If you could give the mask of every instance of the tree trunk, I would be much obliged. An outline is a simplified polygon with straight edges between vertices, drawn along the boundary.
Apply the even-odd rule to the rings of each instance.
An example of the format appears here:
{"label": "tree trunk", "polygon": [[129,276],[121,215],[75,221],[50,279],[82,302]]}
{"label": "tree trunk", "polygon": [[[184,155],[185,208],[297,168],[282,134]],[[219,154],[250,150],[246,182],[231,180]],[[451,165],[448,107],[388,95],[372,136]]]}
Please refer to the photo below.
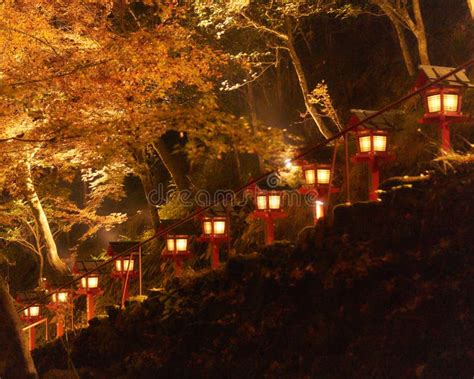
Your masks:
{"label": "tree trunk", "polygon": [[4,282],[3,278],[0,277],[0,339],[1,343],[0,354],[0,378],[31,379],[38,378],[31,355],[27,347],[26,342],[23,337],[23,333],[18,315],[14,307],[12,300]]}
{"label": "tree trunk", "polygon": [[44,242],[44,248],[42,251],[44,258],[45,267],[47,275],[56,276],[60,276],[67,275],[69,271],[67,266],[61,259],[58,254],[57,247],[46,215],[43,208],[35,187],[32,176],[30,163],[26,162],[25,179],[25,196],[29,205],[38,227],[39,232],[41,237]]}
{"label": "tree trunk", "polygon": [[166,145],[166,143],[160,138],[152,144],[153,150],[157,153],[177,187],[180,191],[189,189],[192,186],[186,174],[186,170],[183,163],[185,161],[177,155],[171,153]]}
{"label": "tree trunk", "polygon": [[416,72],[415,67],[408,44],[406,38],[404,28],[400,25],[399,21],[389,16],[390,20],[391,19],[397,34],[400,47],[404,61],[407,71],[410,76],[414,76]]}
{"label": "tree trunk", "polygon": [[286,18],[287,25],[288,47],[291,60],[294,67],[297,75],[300,88],[302,92],[305,105],[308,112],[311,116],[321,134],[327,139],[331,137],[332,133],[327,127],[324,122],[322,118],[318,113],[317,109],[314,105],[310,103],[309,98],[310,93],[309,88],[302,64],[295,47],[294,42],[292,28],[293,30],[293,26],[290,18]]}
{"label": "tree trunk", "polygon": [[141,182],[147,199],[150,214],[153,228],[155,232],[159,231],[161,223],[158,211],[157,205],[158,205],[157,201],[163,200],[159,197],[162,195],[157,192],[152,183],[149,173],[140,173],[139,176]]}
{"label": "tree trunk", "polygon": [[[249,109],[250,119],[252,130],[254,132],[258,122],[257,110],[256,109],[254,92],[253,83],[252,84],[251,82],[247,84],[247,101]],[[258,162],[258,168],[260,173],[261,173],[265,172],[264,165],[262,158],[259,154],[257,154]]]}
{"label": "tree trunk", "polygon": [[420,6],[419,0],[413,0],[413,11],[415,19],[416,25],[416,30],[414,33],[418,43],[418,48],[420,60],[421,64],[426,65],[431,65],[430,61],[428,49],[428,45],[427,41],[425,28]]}

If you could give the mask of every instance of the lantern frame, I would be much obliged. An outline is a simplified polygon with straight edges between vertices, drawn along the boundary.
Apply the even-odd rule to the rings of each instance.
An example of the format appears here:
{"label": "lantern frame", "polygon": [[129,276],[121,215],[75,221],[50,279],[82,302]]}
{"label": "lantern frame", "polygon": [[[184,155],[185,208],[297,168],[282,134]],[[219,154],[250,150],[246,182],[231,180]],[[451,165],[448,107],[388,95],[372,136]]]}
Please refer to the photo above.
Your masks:
{"label": "lantern frame", "polygon": [[[327,164],[318,164],[315,163],[311,164],[307,164],[302,166],[304,181],[305,179],[305,187],[329,187],[333,174],[331,165]],[[320,172],[325,172],[326,170],[328,173],[327,180],[321,180]],[[309,172],[312,172],[312,176],[313,177],[309,176]]]}
{"label": "lantern frame", "polygon": [[[53,310],[53,311],[57,311],[64,307],[68,307],[71,303],[72,302],[72,298],[73,290],[67,289],[61,289],[61,290],[57,292],[53,289],[52,288],[53,293],[51,297],[51,301],[47,306],[47,308]],[[61,300],[65,295],[65,301]]]}
{"label": "lantern frame", "polygon": [[[338,193],[340,189],[334,186],[332,182],[333,182],[334,173],[331,165],[329,164],[307,163],[301,166],[303,174],[304,184],[300,187],[299,192],[303,195],[309,194],[313,197],[326,197],[330,191],[331,194]],[[329,175],[326,180],[322,181],[317,171],[329,171]],[[312,180],[308,182],[309,172],[313,171],[312,177],[314,181]]]}
{"label": "lantern frame", "polygon": [[[393,154],[389,153],[390,143],[389,132],[382,130],[374,130],[370,129],[360,128],[355,132],[356,136],[357,152],[354,159],[357,162],[364,162],[372,160],[375,158],[387,159],[388,160],[393,159]],[[385,137],[385,141],[384,144],[385,148],[376,150],[374,144],[375,146],[375,137]],[[362,148],[361,141],[362,138],[367,138],[368,136],[370,143],[370,148],[368,149]]]}
{"label": "lantern frame", "polygon": [[[32,304],[22,311],[21,316],[20,318],[24,321],[30,323],[36,322],[42,318],[42,308],[40,304]],[[37,309],[37,314],[32,314],[32,309]]]}
{"label": "lantern frame", "polygon": [[[204,216],[201,220],[201,228],[202,232],[200,240],[205,241],[223,241],[228,240],[229,236],[229,218],[225,216]],[[223,233],[216,233],[216,224],[224,221],[224,229]],[[206,226],[210,224],[210,230],[206,232]]]}
{"label": "lantern frame", "polygon": [[[77,293],[82,295],[93,294],[97,294],[102,293],[102,290],[101,290],[99,281],[100,277],[98,274],[92,274],[81,278],[80,283],[80,288],[76,291]],[[94,279],[97,279],[97,285],[91,285],[90,281]]]}
{"label": "lantern frame", "polygon": [[[424,115],[421,121],[423,123],[428,123],[432,121],[439,121],[440,119],[455,120],[459,121],[464,117],[461,110],[462,108],[462,90],[458,87],[448,86],[444,87],[436,86],[438,87],[433,87],[427,90],[423,93],[424,107]],[[457,96],[456,110],[445,110],[445,95],[453,95]],[[439,96],[439,110],[430,111],[430,104],[429,99],[433,96]]]}
{"label": "lantern frame", "polygon": [[[191,239],[189,235],[182,234],[180,235],[167,235],[165,240],[166,244],[166,247],[162,255],[163,257],[172,258],[183,258],[187,257],[191,254],[190,249],[190,245]],[[179,240],[186,240],[186,249],[182,250],[177,249]],[[170,249],[170,241],[173,241],[173,247],[174,248]]]}
{"label": "lantern frame", "polygon": [[[285,215],[284,210],[284,191],[267,191],[257,190],[254,194],[254,201],[255,209],[253,213],[254,217],[281,217]],[[278,206],[271,206],[271,197],[278,197]],[[259,199],[263,199],[263,202],[259,202]]]}
{"label": "lantern frame", "polygon": [[[127,276],[134,277],[138,275],[139,271],[137,267],[137,259],[138,254],[134,253],[133,254],[122,256],[115,260],[113,270],[111,274],[114,277],[122,278]],[[132,262],[131,266],[132,266],[130,270],[123,268],[126,266],[125,262]]]}

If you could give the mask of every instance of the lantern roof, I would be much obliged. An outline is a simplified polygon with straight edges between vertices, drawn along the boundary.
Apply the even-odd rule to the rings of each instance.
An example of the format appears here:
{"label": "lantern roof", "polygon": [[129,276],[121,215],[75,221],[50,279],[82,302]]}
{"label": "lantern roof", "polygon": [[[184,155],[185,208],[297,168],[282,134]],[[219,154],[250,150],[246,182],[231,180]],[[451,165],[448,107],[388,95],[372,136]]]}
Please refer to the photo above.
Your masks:
{"label": "lantern roof", "polygon": [[[195,224],[195,223],[188,222],[184,224],[182,224],[172,229],[168,234],[171,235],[195,235],[200,234],[200,227]],[[177,222],[180,220],[175,220],[169,219],[167,220],[161,220],[161,225],[163,229],[169,228]]]}
{"label": "lantern roof", "polygon": [[[75,266],[74,267],[73,272],[77,274],[83,274],[95,269],[101,264],[105,261],[103,260],[79,260],[75,262]],[[103,267],[92,273],[95,274],[100,274],[105,272],[105,267]]]}
{"label": "lantern roof", "polygon": [[109,245],[107,251],[109,254],[114,255],[120,254],[131,249],[135,249],[134,250],[130,252],[138,252],[138,248],[137,245],[141,243],[138,241],[112,241],[114,242],[109,242]]}
{"label": "lantern roof", "polygon": [[[395,129],[399,121],[400,117],[402,113],[399,111],[393,111],[391,112],[384,112],[383,114],[379,115],[368,121],[359,126],[359,128],[369,129],[376,130],[390,130]],[[349,125],[354,125],[362,121],[368,117],[376,113],[376,111],[369,110],[355,109],[351,109],[352,115],[349,120]]]}
{"label": "lantern roof", "polygon": [[[420,72],[418,78],[416,82],[415,88],[419,88],[425,85],[438,79],[443,76],[448,74],[456,68],[450,67],[435,66],[425,65],[419,65]],[[474,86],[466,75],[466,71],[463,69],[455,74],[450,76],[438,85],[452,86],[457,87],[474,87]]]}

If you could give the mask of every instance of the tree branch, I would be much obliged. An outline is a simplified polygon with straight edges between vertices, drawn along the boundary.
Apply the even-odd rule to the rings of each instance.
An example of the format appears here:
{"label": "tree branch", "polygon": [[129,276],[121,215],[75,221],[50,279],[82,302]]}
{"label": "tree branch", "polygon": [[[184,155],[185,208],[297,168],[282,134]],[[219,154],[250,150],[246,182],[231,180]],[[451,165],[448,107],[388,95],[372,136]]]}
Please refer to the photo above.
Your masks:
{"label": "tree branch", "polygon": [[288,41],[288,37],[287,35],[277,31],[259,23],[252,19],[243,12],[241,12],[240,15],[253,27],[258,30],[260,30],[266,32],[275,36],[284,41]]}
{"label": "tree branch", "polygon": [[30,34],[22,30],[11,27],[6,25],[2,23],[1,25],[0,23],[0,28],[1,28],[7,31],[11,31],[24,35],[37,41],[51,49],[54,53],[55,54],[59,56],[60,55],[53,45],[52,45],[46,40]]}
{"label": "tree branch", "polygon": [[5,84],[8,86],[18,86],[32,84],[52,80],[62,77],[68,76],[77,73],[77,72],[109,62],[112,59],[102,60],[97,62],[93,62],[82,65],[76,67],[71,70],[64,72],[45,78],[23,81]]}

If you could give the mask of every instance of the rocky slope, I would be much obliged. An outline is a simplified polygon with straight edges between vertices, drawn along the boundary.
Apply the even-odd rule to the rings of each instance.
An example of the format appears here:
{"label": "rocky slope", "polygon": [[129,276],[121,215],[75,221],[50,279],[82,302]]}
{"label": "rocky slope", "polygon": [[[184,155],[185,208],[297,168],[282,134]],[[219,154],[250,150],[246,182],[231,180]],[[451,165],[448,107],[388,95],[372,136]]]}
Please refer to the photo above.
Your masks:
{"label": "rocky slope", "polygon": [[363,203],[336,207],[332,227],[321,225],[303,230],[296,244],[278,243],[257,253],[232,258],[221,271],[203,273],[196,277],[175,282],[166,292],[154,292],[143,304],[132,304],[123,312],[111,310],[108,318],[94,321],[76,337],[71,336],[67,344],[55,343],[36,351],[34,355],[38,370],[46,377],[66,375],[72,367],[84,378],[262,378],[473,378],[474,368],[474,164],[464,162],[446,175],[438,171],[425,177],[395,178],[385,183],[382,203]]}

